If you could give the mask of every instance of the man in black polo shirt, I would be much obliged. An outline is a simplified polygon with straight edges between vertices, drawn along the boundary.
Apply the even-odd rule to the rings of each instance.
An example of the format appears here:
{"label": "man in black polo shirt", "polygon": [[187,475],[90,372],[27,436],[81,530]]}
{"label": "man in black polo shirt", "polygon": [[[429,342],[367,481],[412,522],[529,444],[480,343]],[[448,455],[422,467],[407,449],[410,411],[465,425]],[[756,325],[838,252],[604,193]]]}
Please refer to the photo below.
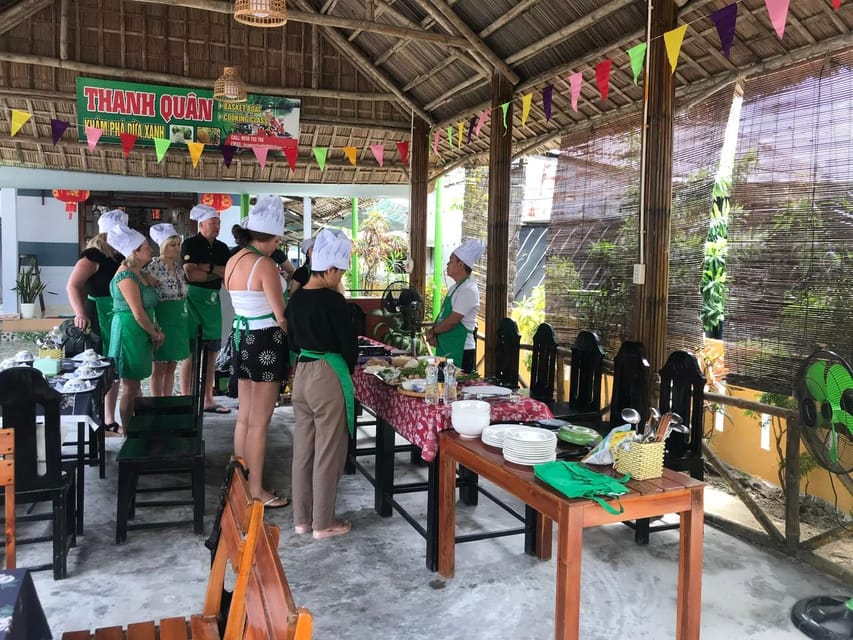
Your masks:
{"label": "man in black polo shirt", "polygon": [[[227,245],[217,239],[220,228],[220,220],[216,210],[206,205],[200,204],[191,209],[190,218],[198,223],[198,234],[185,240],[182,245],[183,267],[187,282],[187,301],[189,324],[189,333],[192,343],[201,326],[204,346],[208,353],[208,357],[203,388],[205,412],[229,413],[230,409],[218,405],[213,398],[213,385],[216,356],[221,347],[222,321],[220,302],[220,290],[229,253]],[[181,365],[181,391],[183,395],[191,395],[192,356]]]}

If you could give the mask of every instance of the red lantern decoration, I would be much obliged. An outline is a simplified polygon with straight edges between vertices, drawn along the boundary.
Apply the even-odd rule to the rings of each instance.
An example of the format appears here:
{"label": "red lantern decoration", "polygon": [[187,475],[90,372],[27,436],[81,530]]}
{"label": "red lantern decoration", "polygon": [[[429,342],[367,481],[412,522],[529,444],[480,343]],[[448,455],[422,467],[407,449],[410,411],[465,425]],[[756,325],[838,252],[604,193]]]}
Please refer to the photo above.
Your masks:
{"label": "red lantern decoration", "polygon": [[74,190],[54,189],[52,192],[53,197],[61,201],[65,202],[65,209],[68,214],[68,220],[72,219],[73,213],[77,211],[78,204],[88,199],[89,195],[89,190]]}
{"label": "red lantern decoration", "polygon": [[231,196],[227,194],[206,193],[201,195],[200,200],[201,203],[212,207],[218,212],[220,212],[231,207],[232,205],[232,200]]}

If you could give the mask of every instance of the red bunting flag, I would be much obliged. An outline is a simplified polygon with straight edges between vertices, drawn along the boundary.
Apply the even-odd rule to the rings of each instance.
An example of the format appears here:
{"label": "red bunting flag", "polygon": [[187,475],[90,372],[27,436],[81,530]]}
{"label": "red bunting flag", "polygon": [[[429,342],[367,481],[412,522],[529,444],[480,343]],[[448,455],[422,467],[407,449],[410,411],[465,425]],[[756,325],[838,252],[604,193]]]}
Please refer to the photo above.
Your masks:
{"label": "red bunting flag", "polygon": [[283,149],[284,154],[288,162],[291,171],[295,171],[298,154],[298,147],[295,145],[287,145]]}
{"label": "red bunting flag", "polygon": [[405,165],[408,163],[409,149],[409,141],[404,141],[402,142],[397,142],[396,146],[400,156],[402,164]]}
{"label": "red bunting flag", "polygon": [[602,102],[606,102],[609,91],[609,82],[612,65],[612,60],[607,59],[597,64],[595,69],[597,86],[601,95]]}
{"label": "red bunting flag", "polygon": [[370,146],[371,151],[379,166],[382,167],[384,163],[384,144],[375,144]]}
{"label": "red bunting flag", "polygon": [[120,133],[121,144],[123,151],[125,157],[128,157],[134,146],[138,136],[132,134],[126,133]]}
{"label": "red bunting flag", "polygon": [[838,11],[841,5],[841,0],[833,0],[832,3],[833,7],[835,11]]}

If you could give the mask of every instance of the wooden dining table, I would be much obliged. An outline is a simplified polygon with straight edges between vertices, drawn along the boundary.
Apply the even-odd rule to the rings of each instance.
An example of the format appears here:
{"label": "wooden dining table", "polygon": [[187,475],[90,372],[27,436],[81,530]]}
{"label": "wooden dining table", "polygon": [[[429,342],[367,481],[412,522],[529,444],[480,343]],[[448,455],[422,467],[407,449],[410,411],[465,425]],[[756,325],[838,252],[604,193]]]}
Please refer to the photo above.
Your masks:
{"label": "wooden dining table", "polygon": [[[582,541],[584,528],[676,513],[680,515],[680,540],[675,637],[679,640],[698,640],[700,636],[701,591],[704,512],[703,508],[704,484],[684,474],[664,468],[662,478],[641,481],[629,480],[626,485],[630,492],[617,498],[623,510],[612,515],[594,500],[585,498],[571,499],[536,478],[532,466],[521,466],[506,462],[500,449],[486,445],[478,439],[464,439],[454,432],[442,432],[439,437],[440,457],[439,463],[438,534],[438,573],[450,579],[455,573],[455,545],[456,465],[463,465],[529,505],[542,516],[538,521],[538,537],[551,539],[553,522],[557,523],[557,555],[555,635],[556,640],[577,640],[579,635]],[[595,470],[612,476],[621,477],[610,466],[590,466]]]}

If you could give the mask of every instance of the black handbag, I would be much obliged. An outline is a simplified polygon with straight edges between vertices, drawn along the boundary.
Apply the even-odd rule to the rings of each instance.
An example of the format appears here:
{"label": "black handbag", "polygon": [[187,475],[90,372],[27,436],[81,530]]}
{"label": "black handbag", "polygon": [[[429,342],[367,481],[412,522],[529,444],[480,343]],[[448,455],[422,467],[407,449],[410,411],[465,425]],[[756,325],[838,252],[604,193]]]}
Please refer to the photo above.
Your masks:
{"label": "black handbag", "polygon": [[66,319],[60,326],[60,331],[64,339],[63,345],[65,357],[70,358],[91,348],[100,354],[101,344],[102,342],[101,337],[90,329],[82,330],[76,327],[73,319]]}

